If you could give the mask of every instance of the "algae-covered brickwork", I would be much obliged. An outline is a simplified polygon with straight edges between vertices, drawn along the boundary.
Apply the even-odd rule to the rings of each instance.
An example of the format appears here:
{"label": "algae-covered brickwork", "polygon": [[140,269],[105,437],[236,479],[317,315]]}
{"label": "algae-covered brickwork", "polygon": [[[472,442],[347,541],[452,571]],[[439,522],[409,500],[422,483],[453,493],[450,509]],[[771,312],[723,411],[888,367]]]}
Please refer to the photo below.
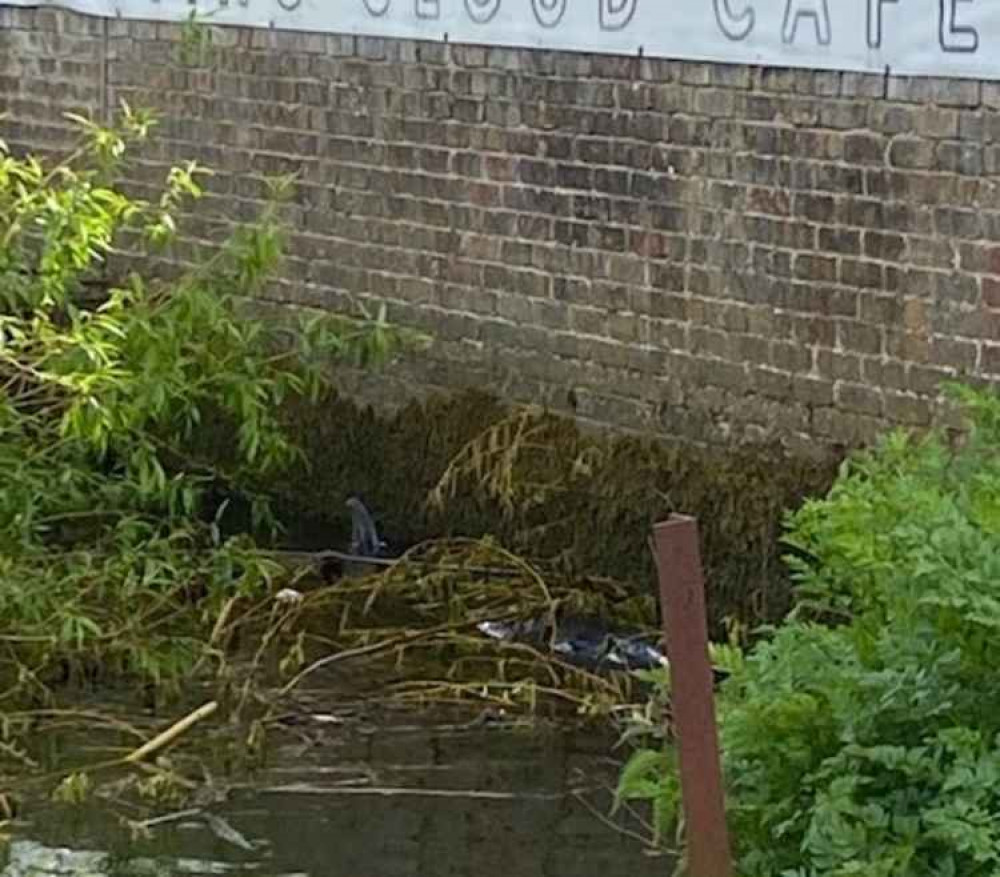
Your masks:
{"label": "algae-covered brickwork", "polygon": [[[413,402],[390,416],[333,394],[316,405],[302,404],[287,411],[309,464],[284,475],[278,487],[287,519],[300,522],[292,537],[316,547],[341,545],[347,534],[345,499],[358,492],[372,506],[389,541],[398,547],[441,536],[492,534],[528,558],[558,561],[565,571],[624,580],[639,592],[653,593],[655,573],[647,542],[651,524],[673,510],[697,516],[701,526],[712,617],[719,626],[727,615],[747,621],[775,618],[787,605],[788,585],[778,545],[784,511],[832,483],[835,461],[790,457],[776,445],[701,449],[627,436],[582,433],[572,420],[547,413],[507,409],[493,397],[476,391]],[[475,473],[468,445],[483,437]],[[427,500],[440,485],[443,507]],[[441,482],[450,465],[454,478],[443,486]]]}

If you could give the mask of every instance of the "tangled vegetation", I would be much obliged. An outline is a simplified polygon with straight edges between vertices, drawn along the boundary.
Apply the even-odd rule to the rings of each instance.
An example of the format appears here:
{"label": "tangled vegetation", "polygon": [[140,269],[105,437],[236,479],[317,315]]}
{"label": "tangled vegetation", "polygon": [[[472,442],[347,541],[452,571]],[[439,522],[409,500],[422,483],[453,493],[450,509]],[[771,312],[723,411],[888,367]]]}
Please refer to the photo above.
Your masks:
{"label": "tangled vegetation", "polygon": [[[1000,453],[1000,398],[987,391],[951,388],[971,422],[966,440],[955,449],[939,434],[916,438],[897,431],[847,464],[827,497],[809,501],[790,518],[787,536],[800,602],[788,620],[747,654],[731,661],[733,674],[721,689],[719,711],[729,813],[742,875],[800,877],[994,875],[1000,868],[1000,701],[993,680],[1000,656]],[[663,843],[677,816],[678,791],[671,747],[646,744],[623,772],[620,798],[654,800]]]}
{"label": "tangled vegetation", "polygon": [[[126,108],[113,130],[76,119],[83,129],[80,147],[59,161],[16,157],[0,144],[0,456],[6,475],[0,502],[0,817],[13,811],[7,792],[56,784],[60,800],[79,801],[99,792],[118,807],[128,790],[143,801],[173,804],[199,786],[205,745],[226,759],[251,757],[294,704],[290,697],[323,669],[374,661],[383,671],[378,697],[534,707],[545,697],[581,712],[606,714],[629,697],[629,679],[609,680],[547,658],[528,646],[498,647],[476,631],[477,622],[573,609],[643,618],[632,595],[611,579],[570,577],[526,563],[491,539],[444,539],[418,545],[386,571],[325,583],[309,559],[294,561],[260,541],[280,531],[270,490],[303,460],[284,409],[330,397],[331,366],[375,364],[414,339],[376,319],[307,314],[289,324],[257,319],[248,307],[281,261],[281,204],[294,181],[276,181],[274,201],[253,224],[239,227],[209,258],[178,278],[114,274],[121,249],[171,247],[209,172],[193,164],[170,170],[161,194],[150,202],[128,195],[121,184],[132,150],[148,136],[154,120]],[[46,739],[82,728],[104,740],[110,759],[67,766],[46,758]],[[138,692],[153,713],[137,719],[134,699],[120,710],[79,701],[81,687],[96,684],[111,703]],[[251,510],[244,528],[224,522],[226,496]],[[198,721],[201,747],[185,749],[183,734]],[[225,454],[201,441],[209,433],[223,441]]]}
{"label": "tangled vegetation", "polygon": [[[192,694],[198,679],[224,675],[229,665],[225,648],[236,629],[255,618],[266,628],[271,590],[283,568],[242,535],[225,536],[217,524],[219,493],[237,493],[248,500],[258,529],[275,526],[270,503],[255,485],[296,459],[297,450],[275,412],[290,397],[313,398],[327,383],[330,364],[375,362],[405,339],[382,322],[309,315],[289,327],[248,318],[244,305],[266,282],[282,256],[281,197],[289,181],[276,182],[274,203],[251,225],[238,228],[211,258],[176,280],[158,280],[135,272],[112,280],[107,267],[122,244],[169,248],[177,233],[178,217],[200,196],[207,171],[193,164],[172,168],[156,201],[130,198],[117,183],[132,147],[147,137],[154,120],[125,107],[118,126],[109,130],[75,118],[83,130],[80,145],[70,155],[47,164],[34,157],[15,157],[0,143],[0,458],[5,485],[0,494],[0,754],[20,770],[39,766],[25,747],[44,718],[68,719],[57,695],[69,683],[127,681],[157,702],[174,694]],[[226,469],[196,455],[192,437],[208,417],[225,426],[232,452]],[[115,727],[115,721],[88,716],[85,720]]]}
{"label": "tangled vegetation", "polygon": [[[193,164],[172,169],[155,204],[131,198],[114,184],[129,145],[146,137],[152,120],[125,108],[119,129],[107,130],[76,119],[85,128],[81,147],[51,167],[0,150],[0,451],[6,481],[0,496],[0,592],[3,602],[2,701],[33,689],[42,698],[47,680],[110,668],[159,685],[177,684],[197,661],[211,658],[211,632],[227,600],[260,592],[275,572],[242,538],[221,538],[207,505],[218,485],[250,495],[257,523],[269,522],[268,499],[254,490],[255,479],[289,463],[297,452],[274,412],[292,394],[309,397],[325,385],[324,370],[336,359],[371,358],[386,347],[387,329],[328,317],[304,319],[291,331],[246,318],[238,304],[262,286],[281,257],[280,199],[251,226],[240,228],[212,259],[176,281],[161,282],[132,273],[114,283],[102,275],[107,257],[127,234],[152,246],[170,246],[179,209],[200,195],[204,170]],[[229,472],[190,457],[189,438],[207,415],[225,422],[234,452]]]}
{"label": "tangled vegetation", "polygon": [[[441,536],[475,538],[487,532],[509,549],[581,582],[591,577],[613,579],[626,585],[646,624],[656,623],[655,572],[647,541],[651,524],[675,510],[697,516],[702,534],[714,634],[723,636],[727,617],[748,626],[779,619],[789,608],[788,574],[781,564],[779,540],[784,512],[829,489],[839,460],[791,457],[775,444],[718,448],[676,447],[657,440],[582,431],[572,419],[534,407],[510,408],[484,392],[472,391],[410,403],[392,414],[375,412],[339,395],[326,395],[318,405],[293,404],[282,414],[300,437],[307,466],[293,466],[273,488],[284,517],[306,524],[294,534],[302,545],[316,532],[326,534],[345,527],[344,498],[359,492],[377,512],[389,542],[405,546]],[[224,451],[225,442],[216,437],[214,444]]]}

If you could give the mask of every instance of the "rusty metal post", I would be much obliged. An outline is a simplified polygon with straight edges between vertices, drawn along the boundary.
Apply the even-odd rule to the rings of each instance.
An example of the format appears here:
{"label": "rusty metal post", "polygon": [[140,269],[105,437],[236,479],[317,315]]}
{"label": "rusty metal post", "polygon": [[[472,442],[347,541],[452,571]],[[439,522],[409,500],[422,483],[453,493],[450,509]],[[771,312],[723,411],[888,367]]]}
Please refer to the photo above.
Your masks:
{"label": "rusty metal post", "polygon": [[709,658],[704,584],[696,519],[672,514],[669,519],[654,526],[655,552],[658,569],[661,609],[671,676],[671,703],[678,748],[680,777],[684,811],[689,877],[732,877],[732,861],[726,821],[714,702],[713,675]]}

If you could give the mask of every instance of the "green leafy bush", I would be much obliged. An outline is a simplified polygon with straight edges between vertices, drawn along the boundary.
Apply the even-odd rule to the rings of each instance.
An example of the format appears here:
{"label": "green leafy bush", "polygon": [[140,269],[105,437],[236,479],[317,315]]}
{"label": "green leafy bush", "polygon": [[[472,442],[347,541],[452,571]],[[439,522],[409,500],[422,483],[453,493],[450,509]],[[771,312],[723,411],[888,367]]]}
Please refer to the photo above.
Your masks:
{"label": "green leafy bush", "polygon": [[[1000,400],[985,392],[951,388],[969,416],[970,429],[963,444],[953,449],[939,434],[917,439],[895,431],[871,451],[848,461],[827,498],[807,502],[789,521],[790,558],[801,601],[786,623],[761,641],[721,689],[719,711],[729,814],[742,875],[810,877],[962,875],[976,877],[1000,874],[1000,693],[994,681],[1000,647]],[[632,769],[619,791],[622,798],[649,796]],[[647,785],[656,771],[640,776]]]}
{"label": "green leafy bush", "polygon": [[[286,398],[315,395],[327,385],[326,371],[333,362],[377,360],[398,338],[385,326],[327,316],[304,318],[291,327],[253,319],[243,306],[268,279],[281,257],[280,184],[274,202],[253,225],[240,228],[209,260],[171,282],[135,273],[115,283],[104,280],[104,265],[123,239],[153,248],[172,244],[180,211],[199,197],[205,170],[192,164],[169,171],[160,197],[151,203],[128,196],[115,182],[129,146],[146,137],[153,120],[125,108],[119,128],[107,129],[76,119],[84,129],[80,149],[50,167],[33,157],[17,158],[0,143],[0,467],[4,473],[0,516],[0,681],[16,690],[44,691],[46,681],[78,669],[126,672],[154,682],[179,682],[198,659],[215,652],[212,630],[229,598],[258,591],[274,572],[245,538],[224,539],[206,511],[206,493],[220,483],[251,495],[258,523],[270,520],[267,499],[253,491],[255,482],[296,459],[296,449],[275,413]],[[226,426],[231,452],[228,471],[192,456],[193,438],[208,417]]]}

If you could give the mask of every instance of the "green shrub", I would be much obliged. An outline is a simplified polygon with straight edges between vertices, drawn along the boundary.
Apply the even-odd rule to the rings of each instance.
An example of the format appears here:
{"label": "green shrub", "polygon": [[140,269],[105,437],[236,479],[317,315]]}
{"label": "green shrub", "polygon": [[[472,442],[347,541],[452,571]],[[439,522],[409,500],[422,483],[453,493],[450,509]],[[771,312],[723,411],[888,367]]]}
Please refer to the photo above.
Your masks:
{"label": "green shrub", "polygon": [[[395,337],[385,328],[330,317],[305,319],[292,330],[247,318],[239,304],[265,284],[281,257],[280,199],[194,270],[168,283],[136,272],[118,284],[104,281],[102,266],[122,240],[168,247],[175,238],[180,210],[199,197],[204,170],[193,164],[169,171],[160,198],[150,203],[127,196],[115,182],[129,146],[147,136],[152,120],[126,108],[119,128],[107,129],[76,119],[85,128],[80,147],[64,160],[47,165],[33,157],[17,158],[0,142],[0,466],[5,474],[0,507],[0,682],[39,693],[48,679],[80,669],[122,671],[156,682],[179,682],[197,659],[215,654],[211,633],[225,601],[260,589],[273,571],[243,538],[223,539],[213,521],[204,517],[206,492],[218,483],[250,494],[258,522],[268,522],[270,509],[254,484],[297,459],[296,450],[276,412],[283,401],[296,396],[315,396],[326,384],[325,371],[333,361],[369,361]],[[230,467],[225,471],[192,455],[193,438],[208,415],[226,425]]]}
{"label": "green shrub", "polygon": [[[809,501],[789,519],[790,561],[802,600],[787,622],[754,648],[720,692],[719,715],[730,818],[742,875],[810,877],[962,875],[972,877],[1000,874],[1000,693],[994,680],[1000,649],[1000,401],[989,393],[953,388],[971,420],[967,439],[954,450],[938,434],[919,439],[897,432],[846,464],[827,498]],[[656,772],[638,773],[648,787],[639,787],[634,768],[619,791],[623,799],[646,794]]]}

